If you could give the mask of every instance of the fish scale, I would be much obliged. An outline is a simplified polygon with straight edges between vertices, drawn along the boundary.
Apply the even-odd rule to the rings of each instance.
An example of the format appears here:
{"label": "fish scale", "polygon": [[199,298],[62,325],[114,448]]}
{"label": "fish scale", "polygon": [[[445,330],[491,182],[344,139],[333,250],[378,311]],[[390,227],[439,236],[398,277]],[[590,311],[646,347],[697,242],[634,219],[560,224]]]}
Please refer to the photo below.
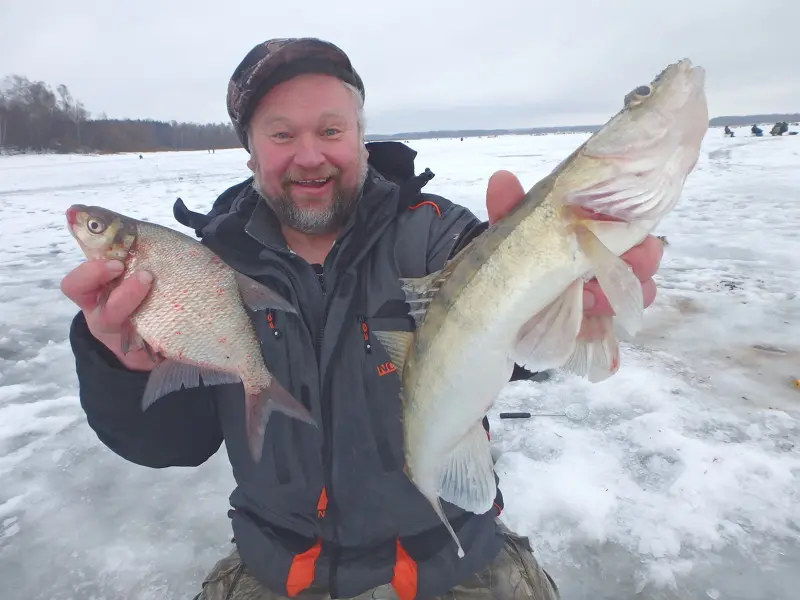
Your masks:
{"label": "fish scale", "polygon": [[[157,228],[145,223],[138,223],[137,227],[137,239],[125,271],[125,276],[131,276],[136,269],[143,269],[160,275],[154,282],[150,293],[131,320],[139,334],[166,357],[189,361],[200,366],[235,371],[240,375],[247,392],[251,394],[270,385],[272,377],[262,360],[259,342],[240,298],[240,293],[233,271],[205,246],[185,243],[184,239],[171,235],[165,235]],[[191,281],[185,277],[186,265],[189,261],[197,266]]]}

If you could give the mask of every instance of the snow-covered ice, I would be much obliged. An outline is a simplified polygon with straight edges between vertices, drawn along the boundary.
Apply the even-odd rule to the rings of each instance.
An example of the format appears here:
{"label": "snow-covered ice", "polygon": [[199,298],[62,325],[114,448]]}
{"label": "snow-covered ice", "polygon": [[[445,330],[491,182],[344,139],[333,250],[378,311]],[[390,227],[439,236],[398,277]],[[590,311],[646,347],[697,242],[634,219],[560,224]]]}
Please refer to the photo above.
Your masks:
{"label": "snow-covered ice", "polygon": [[[800,586],[800,391],[791,382],[800,375],[800,136],[729,139],[713,128],[680,204],[659,229],[669,242],[658,278],[659,298],[647,313],[645,330],[623,349],[622,371],[601,385],[559,375],[546,383],[510,383],[489,414],[506,508],[502,518],[513,528],[530,537],[537,555],[558,582],[564,599],[648,598],[794,599]],[[83,258],[65,227],[64,210],[71,203],[98,204],[187,231],[172,219],[172,204],[178,195],[194,210],[208,209],[218,193],[246,176],[244,150],[104,156],[0,156],[0,583],[3,600],[132,599],[188,600],[198,592],[203,575],[229,548],[228,496],[234,485],[224,451],[199,468],[152,470],[125,462],[99,443],[80,409],[67,333],[75,308],[59,291],[59,280]],[[548,172],[587,136],[582,134],[415,141],[418,171],[428,166],[437,174],[427,188],[468,206],[485,219],[484,188],[490,174],[500,168],[517,172],[526,188]],[[582,421],[556,417],[500,421],[497,413],[513,409],[554,414],[575,403],[589,410]]]}

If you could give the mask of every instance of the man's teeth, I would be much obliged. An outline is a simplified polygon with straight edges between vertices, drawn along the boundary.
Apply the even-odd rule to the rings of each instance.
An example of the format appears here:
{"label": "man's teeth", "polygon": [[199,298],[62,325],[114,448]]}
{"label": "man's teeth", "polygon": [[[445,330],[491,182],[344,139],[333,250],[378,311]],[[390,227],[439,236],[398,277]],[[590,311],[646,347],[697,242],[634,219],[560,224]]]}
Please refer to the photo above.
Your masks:
{"label": "man's teeth", "polygon": [[321,178],[323,179],[301,180],[296,180],[295,183],[302,184],[323,184],[327,182],[328,178]]}

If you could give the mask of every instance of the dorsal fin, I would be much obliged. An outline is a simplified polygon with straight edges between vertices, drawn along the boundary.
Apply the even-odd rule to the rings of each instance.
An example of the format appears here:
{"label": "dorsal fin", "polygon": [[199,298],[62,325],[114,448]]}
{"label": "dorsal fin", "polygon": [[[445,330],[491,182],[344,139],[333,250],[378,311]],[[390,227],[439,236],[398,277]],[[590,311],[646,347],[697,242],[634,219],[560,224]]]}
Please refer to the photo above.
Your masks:
{"label": "dorsal fin", "polygon": [[430,303],[458,265],[474,246],[479,236],[474,239],[445,264],[442,269],[420,278],[401,278],[401,282],[406,301],[410,308],[409,314],[414,318],[417,329],[421,326]]}

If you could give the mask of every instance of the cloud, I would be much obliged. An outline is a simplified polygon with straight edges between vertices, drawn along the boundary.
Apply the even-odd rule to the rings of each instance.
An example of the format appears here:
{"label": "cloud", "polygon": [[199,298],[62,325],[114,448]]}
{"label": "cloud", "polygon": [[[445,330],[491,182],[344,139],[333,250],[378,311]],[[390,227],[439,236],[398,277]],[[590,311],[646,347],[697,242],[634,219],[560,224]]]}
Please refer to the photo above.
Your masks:
{"label": "cloud", "polygon": [[800,84],[797,80],[796,56],[800,55],[800,4],[776,0],[763,0],[759,5],[708,0],[674,0],[668,3],[521,0],[408,2],[392,4],[358,1],[305,0],[301,3],[177,0],[169,2],[103,3],[75,0],[69,3],[41,0],[34,2],[4,3],[0,11],[0,75],[17,73],[55,85],[64,82],[91,112],[123,117],[210,122],[227,121],[225,94],[228,77],[246,52],[257,42],[273,37],[310,35],[332,40],[348,52],[367,85],[367,113],[370,131],[386,132],[437,127],[507,127],[534,125],[600,123],[617,110],[626,91],[649,80],[668,63],[687,56],[706,68],[711,115],[800,110]]}

